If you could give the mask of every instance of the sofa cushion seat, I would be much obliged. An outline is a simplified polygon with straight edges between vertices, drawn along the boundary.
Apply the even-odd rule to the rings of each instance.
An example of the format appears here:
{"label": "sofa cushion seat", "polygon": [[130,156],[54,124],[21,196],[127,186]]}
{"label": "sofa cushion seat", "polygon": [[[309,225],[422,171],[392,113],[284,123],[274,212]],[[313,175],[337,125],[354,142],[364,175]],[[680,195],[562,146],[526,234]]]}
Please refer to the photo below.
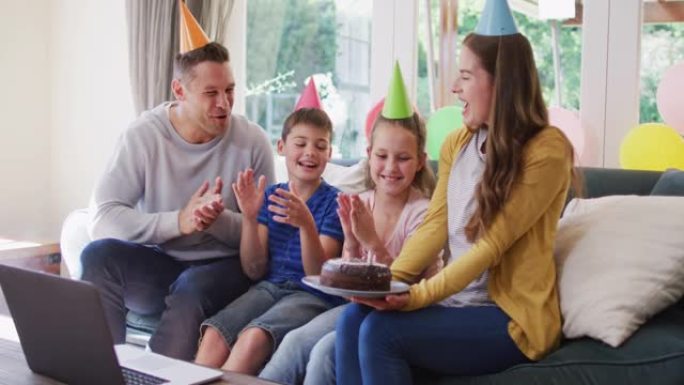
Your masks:
{"label": "sofa cushion seat", "polygon": [[636,332],[618,349],[589,338],[584,338],[565,341],[559,349],[538,363],[517,365],[499,374],[471,377],[443,377],[424,375],[417,383],[427,385],[486,385],[543,384],[566,385],[639,384],[679,385],[684,384],[684,319],[684,300],[681,300],[656,316]]}

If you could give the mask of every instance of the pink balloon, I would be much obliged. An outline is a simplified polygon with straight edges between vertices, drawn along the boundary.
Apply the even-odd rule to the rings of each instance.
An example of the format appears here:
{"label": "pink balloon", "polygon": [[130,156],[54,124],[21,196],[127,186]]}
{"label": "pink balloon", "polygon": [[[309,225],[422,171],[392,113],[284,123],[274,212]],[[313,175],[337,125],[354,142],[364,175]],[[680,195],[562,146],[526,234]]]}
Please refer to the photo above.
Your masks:
{"label": "pink balloon", "polygon": [[684,98],[684,61],[674,65],[666,70],[662,77],[658,87],[656,97],[658,110],[666,124],[674,128],[684,135],[684,105],[682,101]]}
{"label": "pink balloon", "polygon": [[368,112],[365,124],[365,132],[368,143],[370,143],[370,134],[373,126],[384,105],[384,97]]}
{"label": "pink balloon", "polygon": [[584,149],[585,139],[585,135],[577,112],[559,107],[552,107],[548,108],[550,124],[561,129],[573,145],[576,155],[578,161],[581,157]]}

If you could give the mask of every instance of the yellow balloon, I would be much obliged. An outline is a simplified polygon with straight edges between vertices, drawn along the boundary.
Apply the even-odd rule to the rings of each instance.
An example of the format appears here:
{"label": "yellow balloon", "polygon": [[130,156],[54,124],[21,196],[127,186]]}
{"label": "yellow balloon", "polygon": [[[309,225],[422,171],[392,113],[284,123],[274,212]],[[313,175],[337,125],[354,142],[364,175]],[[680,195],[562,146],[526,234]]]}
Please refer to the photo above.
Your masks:
{"label": "yellow balloon", "polygon": [[644,123],[633,128],[625,137],[622,142],[620,149],[620,163],[623,168],[629,169],[663,171],[669,168],[675,168],[684,170],[684,139],[676,130],[664,124],[656,123]]}

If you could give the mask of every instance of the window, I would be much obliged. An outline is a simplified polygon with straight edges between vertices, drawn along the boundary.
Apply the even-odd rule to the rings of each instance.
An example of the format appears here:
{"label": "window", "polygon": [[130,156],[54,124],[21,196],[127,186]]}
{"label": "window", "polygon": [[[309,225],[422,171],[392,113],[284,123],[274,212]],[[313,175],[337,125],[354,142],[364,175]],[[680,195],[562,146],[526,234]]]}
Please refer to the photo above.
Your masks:
{"label": "window", "polygon": [[[510,2],[517,25],[521,33],[528,37],[533,48],[545,99],[548,105],[555,105],[579,111],[582,37],[581,28],[581,18],[563,21],[540,20],[537,2],[520,0]],[[450,11],[447,7],[439,6],[447,1],[434,0],[430,2],[431,8],[431,24],[432,30],[428,32],[427,11],[422,1],[419,10],[418,83],[418,106],[424,116],[429,117],[430,113],[427,61],[429,49],[428,33],[432,34],[434,54],[434,59],[437,64],[440,57],[438,50],[443,45],[437,32],[440,28],[444,34],[444,27],[439,28],[440,12]],[[484,0],[462,0],[457,3],[458,32],[454,55],[458,56],[461,43],[467,34],[473,32],[478,23]],[[558,67],[554,66],[554,50],[557,46]],[[443,87],[450,87],[451,80],[441,83]],[[442,107],[437,103],[436,108]],[[435,69],[440,67],[435,65]]]}
{"label": "window", "polygon": [[370,110],[370,62],[372,2],[365,0],[250,0],[247,4],[247,87],[245,110],[249,119],[258,123],[265,128],[273,143],[279,139],[283,121],[292,112],[297,99],[309,76],[314,76],[325,109],[331,118],[334,128],[333,157],[354,158],[362,155],[365,144],[363,136],[366,113]]}
{"label": "window", "polygon": [[650,1],[644,1],[643,16],[644,23],[642,27],[641,44],[641,63],[640,72],[641,86],[639,123],[663,122],[657,107],[656,94],[661,77],[668,68],[684,60],[684,20],[673,19],[676,9],[684,10],[684,2],[668,2],[662,3]]}

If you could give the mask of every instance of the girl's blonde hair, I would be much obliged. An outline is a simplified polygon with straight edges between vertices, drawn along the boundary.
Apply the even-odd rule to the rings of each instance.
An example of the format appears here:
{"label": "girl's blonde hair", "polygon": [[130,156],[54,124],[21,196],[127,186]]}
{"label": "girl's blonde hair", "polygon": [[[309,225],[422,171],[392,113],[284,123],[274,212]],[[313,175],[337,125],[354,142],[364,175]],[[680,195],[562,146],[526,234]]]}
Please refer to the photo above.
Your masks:
{"label": "girl's blonde hair", "polygon": [[[417,172],[411,185],[423,193],[425,197],[430,198],[434,190],[436,182],[434,174],[430,166],[429,161],[425,155],[426,137],[427,137],[425,123],[418,113],[414,112],[411,117],[399,119],[390,119],[379,115],[372,128],[370,135],[370,148],[372,148],[377,127],[381,124],[389,124],[403,128],[411,133],[416,137],[417,145],[417,153],[419,157],[423,155],[425,160],[423,166]],[[370,175],[370,162],[367,162],[366,169],[366,184],[374,189],[375,185]]]}

